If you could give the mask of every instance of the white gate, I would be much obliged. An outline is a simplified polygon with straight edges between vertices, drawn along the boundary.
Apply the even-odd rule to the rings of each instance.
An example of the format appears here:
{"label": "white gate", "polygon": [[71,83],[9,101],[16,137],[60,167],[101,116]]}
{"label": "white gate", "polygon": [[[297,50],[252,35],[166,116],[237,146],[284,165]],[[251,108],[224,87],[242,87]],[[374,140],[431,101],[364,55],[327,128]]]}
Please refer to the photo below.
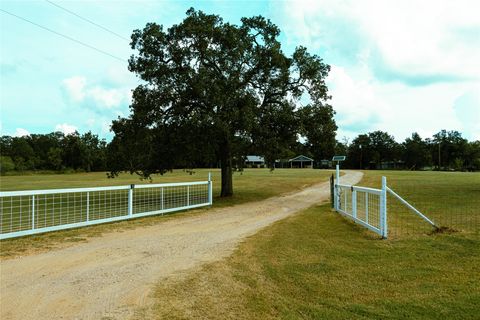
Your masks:
{"label": "white gate", "polygon": [[345,185],[338,183],[339,179],[339,172],[337,168],[336,179],[334,187],[334,208],[339,213],[385,238],[387,238],[388,234],[387,205],[387,192],[399,200],[404,205],[423,220],[430,224],[433,228],[438,229],[435,223],[414,207],[387,186],[387,181],[386,177],[382,177],[382,188],[380,189],[349,185]]}
{"label": "white gate", "polygon": [[378,234],[385,238],[388,236],[387,212],[386,197],[386,178],[382,176],[382,189],[378,189],[356,186],[337,184],[335,184],[334,193],[334,207],[336,211]]}

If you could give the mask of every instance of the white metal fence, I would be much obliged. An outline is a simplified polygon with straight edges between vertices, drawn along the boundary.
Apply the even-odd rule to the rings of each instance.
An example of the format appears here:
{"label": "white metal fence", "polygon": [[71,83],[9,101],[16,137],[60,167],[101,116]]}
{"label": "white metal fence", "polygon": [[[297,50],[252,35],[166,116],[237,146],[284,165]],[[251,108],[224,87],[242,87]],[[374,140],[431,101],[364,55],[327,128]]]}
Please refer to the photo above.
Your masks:
{"label": "white metal fence", "polygon": [[[387,238],[388,234],[387,207],[387,192],[399,201],[402,205],[406,207],[419,218],[435,229],[439,227],[430,219],[391,189],[387,185],[387,181],[386,177],[382,177],[382,188],[380,189],[349,185],[345,185],[338,183],[334,183],[334,207],[336,211],[385,238]],[[337,171],[336,181],[339,181],[339,174]]]}
{"label": "white metal fence", "polygon": [[335,184],[334,192],[334,206],[336,211],[378,234],[385,238],[387,237],[388,232],[386,202],[386,180],[384,176],[382,179],[382,189],[378,189],[356,186],[337,184]]}
{"label": "white metal fence", "polygon": [[16,191],[0,192],[0,239],[5,239],[46,232],[111,222],[146,216],[159,214],[205,206],[212,204],[212,183],[210,174],[208,181],[177,183],[136,185],[86,188]]}

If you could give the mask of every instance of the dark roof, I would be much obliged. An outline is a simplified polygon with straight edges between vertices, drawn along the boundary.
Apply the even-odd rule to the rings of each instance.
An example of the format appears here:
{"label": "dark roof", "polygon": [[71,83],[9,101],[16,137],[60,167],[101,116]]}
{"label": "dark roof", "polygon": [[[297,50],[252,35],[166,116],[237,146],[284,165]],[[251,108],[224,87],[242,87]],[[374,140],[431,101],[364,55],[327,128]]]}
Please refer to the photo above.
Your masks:
{"label": "dark roof", "polygon": [[304,162],[309,161],[307,162],[314,161],[314,159],[308,157],[303,155],[300,155],[296,157],[289,160],[289,162],[293,162],[296,161],[300,162]]}

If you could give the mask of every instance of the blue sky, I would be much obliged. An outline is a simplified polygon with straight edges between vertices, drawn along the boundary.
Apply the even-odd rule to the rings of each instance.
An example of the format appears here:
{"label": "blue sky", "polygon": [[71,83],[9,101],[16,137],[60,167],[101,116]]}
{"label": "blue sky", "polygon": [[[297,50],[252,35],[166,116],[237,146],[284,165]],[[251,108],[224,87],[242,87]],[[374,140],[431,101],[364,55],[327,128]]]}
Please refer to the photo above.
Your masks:
{"label": "blue sky", "polygon": [[[388,131],[400,142],[415,131],[426,138],[442,129],[457,130],[470,140],[480,139],[480,27],[480,1],[335,1],[331,0],[301,1],[66,1],[51,0],[56,3],[127,38],[134,29],[143,28],[147,22],[156,22],[167,27],[182,20],[189,6],[220,15],[229,22],[238,23],[243,16],[263,15],[271,20],[282,29],[281,40],[285,52],[291,53],[297,45],[307,46],[308,50],[321,56],[332,68],[328,82],[339,128],[337,137],[340,141],[345,137],[351,141],[357,134],[377,130]],[[129,115],[130,92],[138,83],[138,79],[127,70],[127,59],[132,53],[127,41],[90,24],[62,10],[46,1],[11,1],[1,0],[0,8],[116,56],[119,60],[58,36],[0,11],[0,126],[1,134],[20,135],[31,133],[46,133],[58,130],[68,133],[77,130],[82,133],[89,130],[109,140],[112,136],[109,127],[113,118]]]}

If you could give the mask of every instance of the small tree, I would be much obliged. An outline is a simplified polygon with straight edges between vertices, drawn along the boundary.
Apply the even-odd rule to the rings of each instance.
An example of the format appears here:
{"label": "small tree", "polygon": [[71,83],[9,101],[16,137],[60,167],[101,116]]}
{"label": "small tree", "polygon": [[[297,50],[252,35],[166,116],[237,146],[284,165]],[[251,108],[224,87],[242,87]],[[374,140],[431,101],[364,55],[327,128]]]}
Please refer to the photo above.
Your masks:
{"label": "small tree", "polygon": [[144,29],[133,31],[131,46],[139,52],[130,58],[129,69],[145,81],[134,90],[130,118],[115,120],[112,127],[115,134],[110,150],[116,160],[110,163],[113,176],[124,169],[147,176],[153,173],[163,173],[177,166],[187,166],[203,161],[220,160],[222,177],[221,196],[233,195],[232,174],[232,163],[235,141],[249,141],[263,152],[270,164],[290,143],[295,142],[299,130],[295,115],[296,102],[307,92],[316,105],[328,99],[326,86],[324,80],[330,68],[319,57],[309,54],[305,48],[299,46],[290,58],[282,52],[278,38],[280,30],[264,17],[242,18],[239,26],[224,22],[219,16],[206,14],[191,8],[182,22],[167,29],[155,23],[148,23]]}

